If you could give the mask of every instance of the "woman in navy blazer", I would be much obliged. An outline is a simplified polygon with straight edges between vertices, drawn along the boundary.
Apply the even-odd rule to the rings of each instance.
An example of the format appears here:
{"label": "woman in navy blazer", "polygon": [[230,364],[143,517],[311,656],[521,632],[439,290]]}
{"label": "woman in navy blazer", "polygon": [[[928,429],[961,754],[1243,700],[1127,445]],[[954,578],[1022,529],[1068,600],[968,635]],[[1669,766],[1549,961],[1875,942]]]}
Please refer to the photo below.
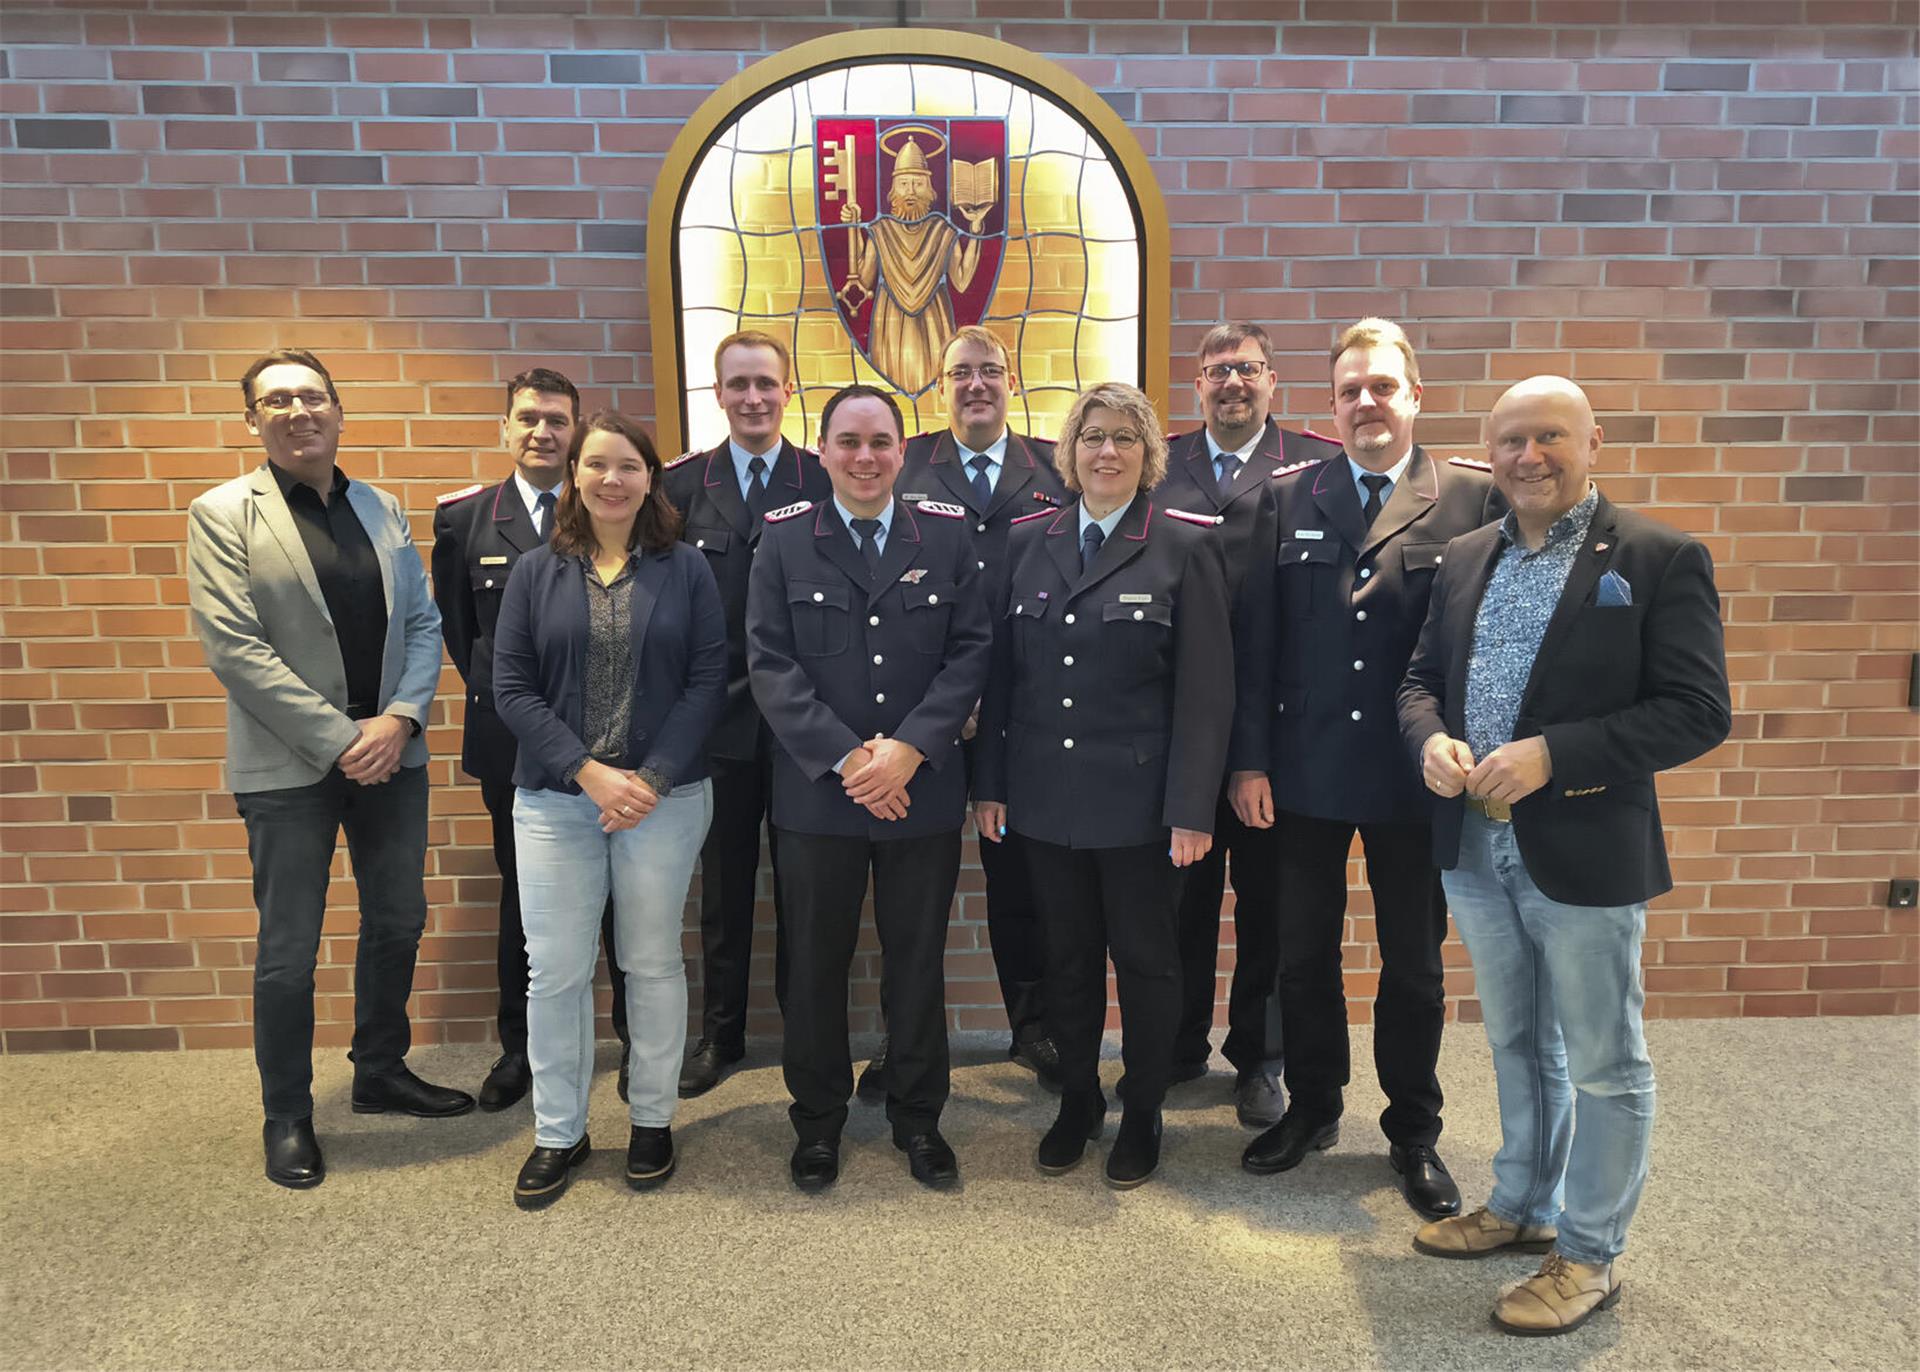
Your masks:
{"label": "woman in navy blazer", "polygon": [[555,509],[551,544],[521,557],[506,587],[495,636],[494,681],[497,712],[519,741],[514,818],[520,892],[530,965],[528,1024],[536,1145],[515,1182],[515,1204],[531,1210],[555,1201],[590,1150],[586,1127],[594,1045],[591,981],[601,912],[611,891],[615,912],[615,950],[626,979],[630,1050],[628,1181],[638,1189],[664,1183],[676,1164],[670,1130],[686,1030],[687,990],[680,940],[683,905],[713,810],[704,744],[723,707],[727,664],[724,611],[705,556],[678,541],[681,517],[665,496],[659,456],[644,429],[620,413],[604,410],[574,432],[566,487]]}

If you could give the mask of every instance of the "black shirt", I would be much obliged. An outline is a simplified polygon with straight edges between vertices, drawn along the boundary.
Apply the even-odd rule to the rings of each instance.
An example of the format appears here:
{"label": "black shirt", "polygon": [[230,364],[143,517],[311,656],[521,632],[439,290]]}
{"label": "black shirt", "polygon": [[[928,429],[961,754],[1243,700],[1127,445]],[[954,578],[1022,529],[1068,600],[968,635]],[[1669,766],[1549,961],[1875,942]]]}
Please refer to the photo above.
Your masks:
{"label": "black shirt", "polygon": [[388,616],[378,555],[346,495],[349,480],[336,465],[328,501],[280,467],[269,463],[299,530],[331,618],[342,659],[348,694],[347,714],[356,720],[377,716]]}

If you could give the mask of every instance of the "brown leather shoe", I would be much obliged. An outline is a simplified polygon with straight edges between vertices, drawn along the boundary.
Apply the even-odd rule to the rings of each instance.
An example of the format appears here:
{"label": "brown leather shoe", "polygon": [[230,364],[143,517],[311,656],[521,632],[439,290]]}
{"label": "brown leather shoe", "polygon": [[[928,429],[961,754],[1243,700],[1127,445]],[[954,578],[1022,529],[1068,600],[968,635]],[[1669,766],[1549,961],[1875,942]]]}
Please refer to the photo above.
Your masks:
{"label": "brown leather shoe", "polygon": [[1451,1259],[1480,1259],[1502,1251],[1547,1252],[1557,1239],[1557,1230],[1551,1226],[1511,1224],[1482,1207],[1466,1215],[1448,1217],[1423,1225],[1412,1242],[1416,1250],[1426,1255]]}
{"label": "brown leather shoe", "polygon": [[1504,1332],[1525,1336],[1557,1336],[1577,1329],[1597,1311],[1610,1308],[1619,1301],[1624,1287],[1614,1274],[1613,1264],[1591,1265],[1571,1261],[1556,1251],[1548,1254],[1538,1273],[1504,1292],[1495,1303],[1492,1318]]}

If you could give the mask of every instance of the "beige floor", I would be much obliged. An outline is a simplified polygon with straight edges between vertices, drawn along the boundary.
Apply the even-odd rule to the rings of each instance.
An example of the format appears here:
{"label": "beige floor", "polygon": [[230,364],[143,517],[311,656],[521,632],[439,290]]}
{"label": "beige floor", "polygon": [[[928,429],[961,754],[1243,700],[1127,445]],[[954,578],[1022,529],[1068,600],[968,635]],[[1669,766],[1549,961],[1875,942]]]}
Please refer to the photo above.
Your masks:
{"label": "beige floor", "polygon": [[[525,1110],[432,1123],[348,1113],[349,1067],[334,1054],[320,1065],[318,1121],[332,1174],[315,1192],[287,1193],[261,1180],[251,1057],[235,1053],[0,1059],[1,1367],[69,1367],[1567,1368],[1912,1368],[1920,1358],[1919,1023],[1906,1020],[1661,1022],[1650,1029],[1662,1089],[1654,1166],[1617,1310],[1560,1341],[1508,1340],[1488,1326],[1490,1295],[1526,1262],[1447,1263],[1419,1258],[1372,1119],[1382,1104],[1369,1079],[1353,1091],[1341,1146],[1280,1179],[1244,1175],[1223,1071],[1171,1101],[1163,1172],[1141,1191],[1117,1195],[1100,1184],[1097,1158],[1068,1178],[1041,1178],[1029,1158],[1051,1104],[980,1035],[958,1045],[955,1098],[945,1122],[967,1178],[959,1195],[932,1196],[910,1183],[877,1111],[861,1108],[848,1131],[842,1183],[825,1198],[802,1198],[786,1184],[784,1094],[768,1054],[681,1113],[681,1172],[663,1192],[635,1196],[618,1178],[625,1123],[608,1074],[596,1088],[591,1129],[602,1147],[570,1194],[543,1215],[516,1212],[508,1188],[531,1138]],[[1473,1204],[1485,1195],[1497,1132],[1486,1049],[1477,1027],[1450,1028],[1442,1068],[1450,1099],[1444,1152]],[[446,1047],[415,1055],[423,1074],[472,1086],[487,1064],[482,1049]]]}

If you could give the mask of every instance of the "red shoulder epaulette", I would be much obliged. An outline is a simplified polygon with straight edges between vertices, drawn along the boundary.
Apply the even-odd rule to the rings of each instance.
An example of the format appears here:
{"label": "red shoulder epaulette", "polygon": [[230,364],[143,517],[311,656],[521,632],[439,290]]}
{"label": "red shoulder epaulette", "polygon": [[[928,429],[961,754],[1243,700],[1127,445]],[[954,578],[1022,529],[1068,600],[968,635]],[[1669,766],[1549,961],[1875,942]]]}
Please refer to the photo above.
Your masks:
{"label": "red shoulder epaulette", "polygon": [[1490,473],[1492,472],[1491,464],[1485,461],[1456,456],[1448,459],[1450,465],[1459,466]]}
{"label": "red shoulder epaulette", "polygon": [[916,508],[924,512],[954,519],[964,519],[968,516],[965,508],[959,505],[927,499],[916,502]]}
{"label": "red shoulder epaulette", "polygon": [[1319,465],[1329,459],[1315,458],[1292,463],[1278,468],[1270,474],[1270,479],[1277,479]]}
{"label": "red shoulder epaulette", "polygon": [[1166,509],[1162,511],[1169,517],[1193,524],[1208,527],[1214,527],[1224,523],[1224,516],[1216,515],[1207,515],[1179,509]]}
{"label": "red shoulder epaulette", "polygon": [[466,498],[478,493],[487,487],[482,483],[476,483],[467,487],[441,495],[436,500],[436,505],[443,505]]}
{"label": "red shoulder epaulette", "polygon": [[814,507],[815,502],[801,501],[774,511],[768,512],[763,518],[763,523],[771,523],[780,522],[797,516],[810,510]]}
{"label": "red shoulder epaulette", "polygon": [[1012,520],[1010,525],[1018,525],[1055,515],[1059,511],[1050,509],[1019,516]]}
{"label": "red shoulder epaulette", "polygon": [[698,449],[683,454],[664,464],[664,470],[671,470],[702,454]]}

